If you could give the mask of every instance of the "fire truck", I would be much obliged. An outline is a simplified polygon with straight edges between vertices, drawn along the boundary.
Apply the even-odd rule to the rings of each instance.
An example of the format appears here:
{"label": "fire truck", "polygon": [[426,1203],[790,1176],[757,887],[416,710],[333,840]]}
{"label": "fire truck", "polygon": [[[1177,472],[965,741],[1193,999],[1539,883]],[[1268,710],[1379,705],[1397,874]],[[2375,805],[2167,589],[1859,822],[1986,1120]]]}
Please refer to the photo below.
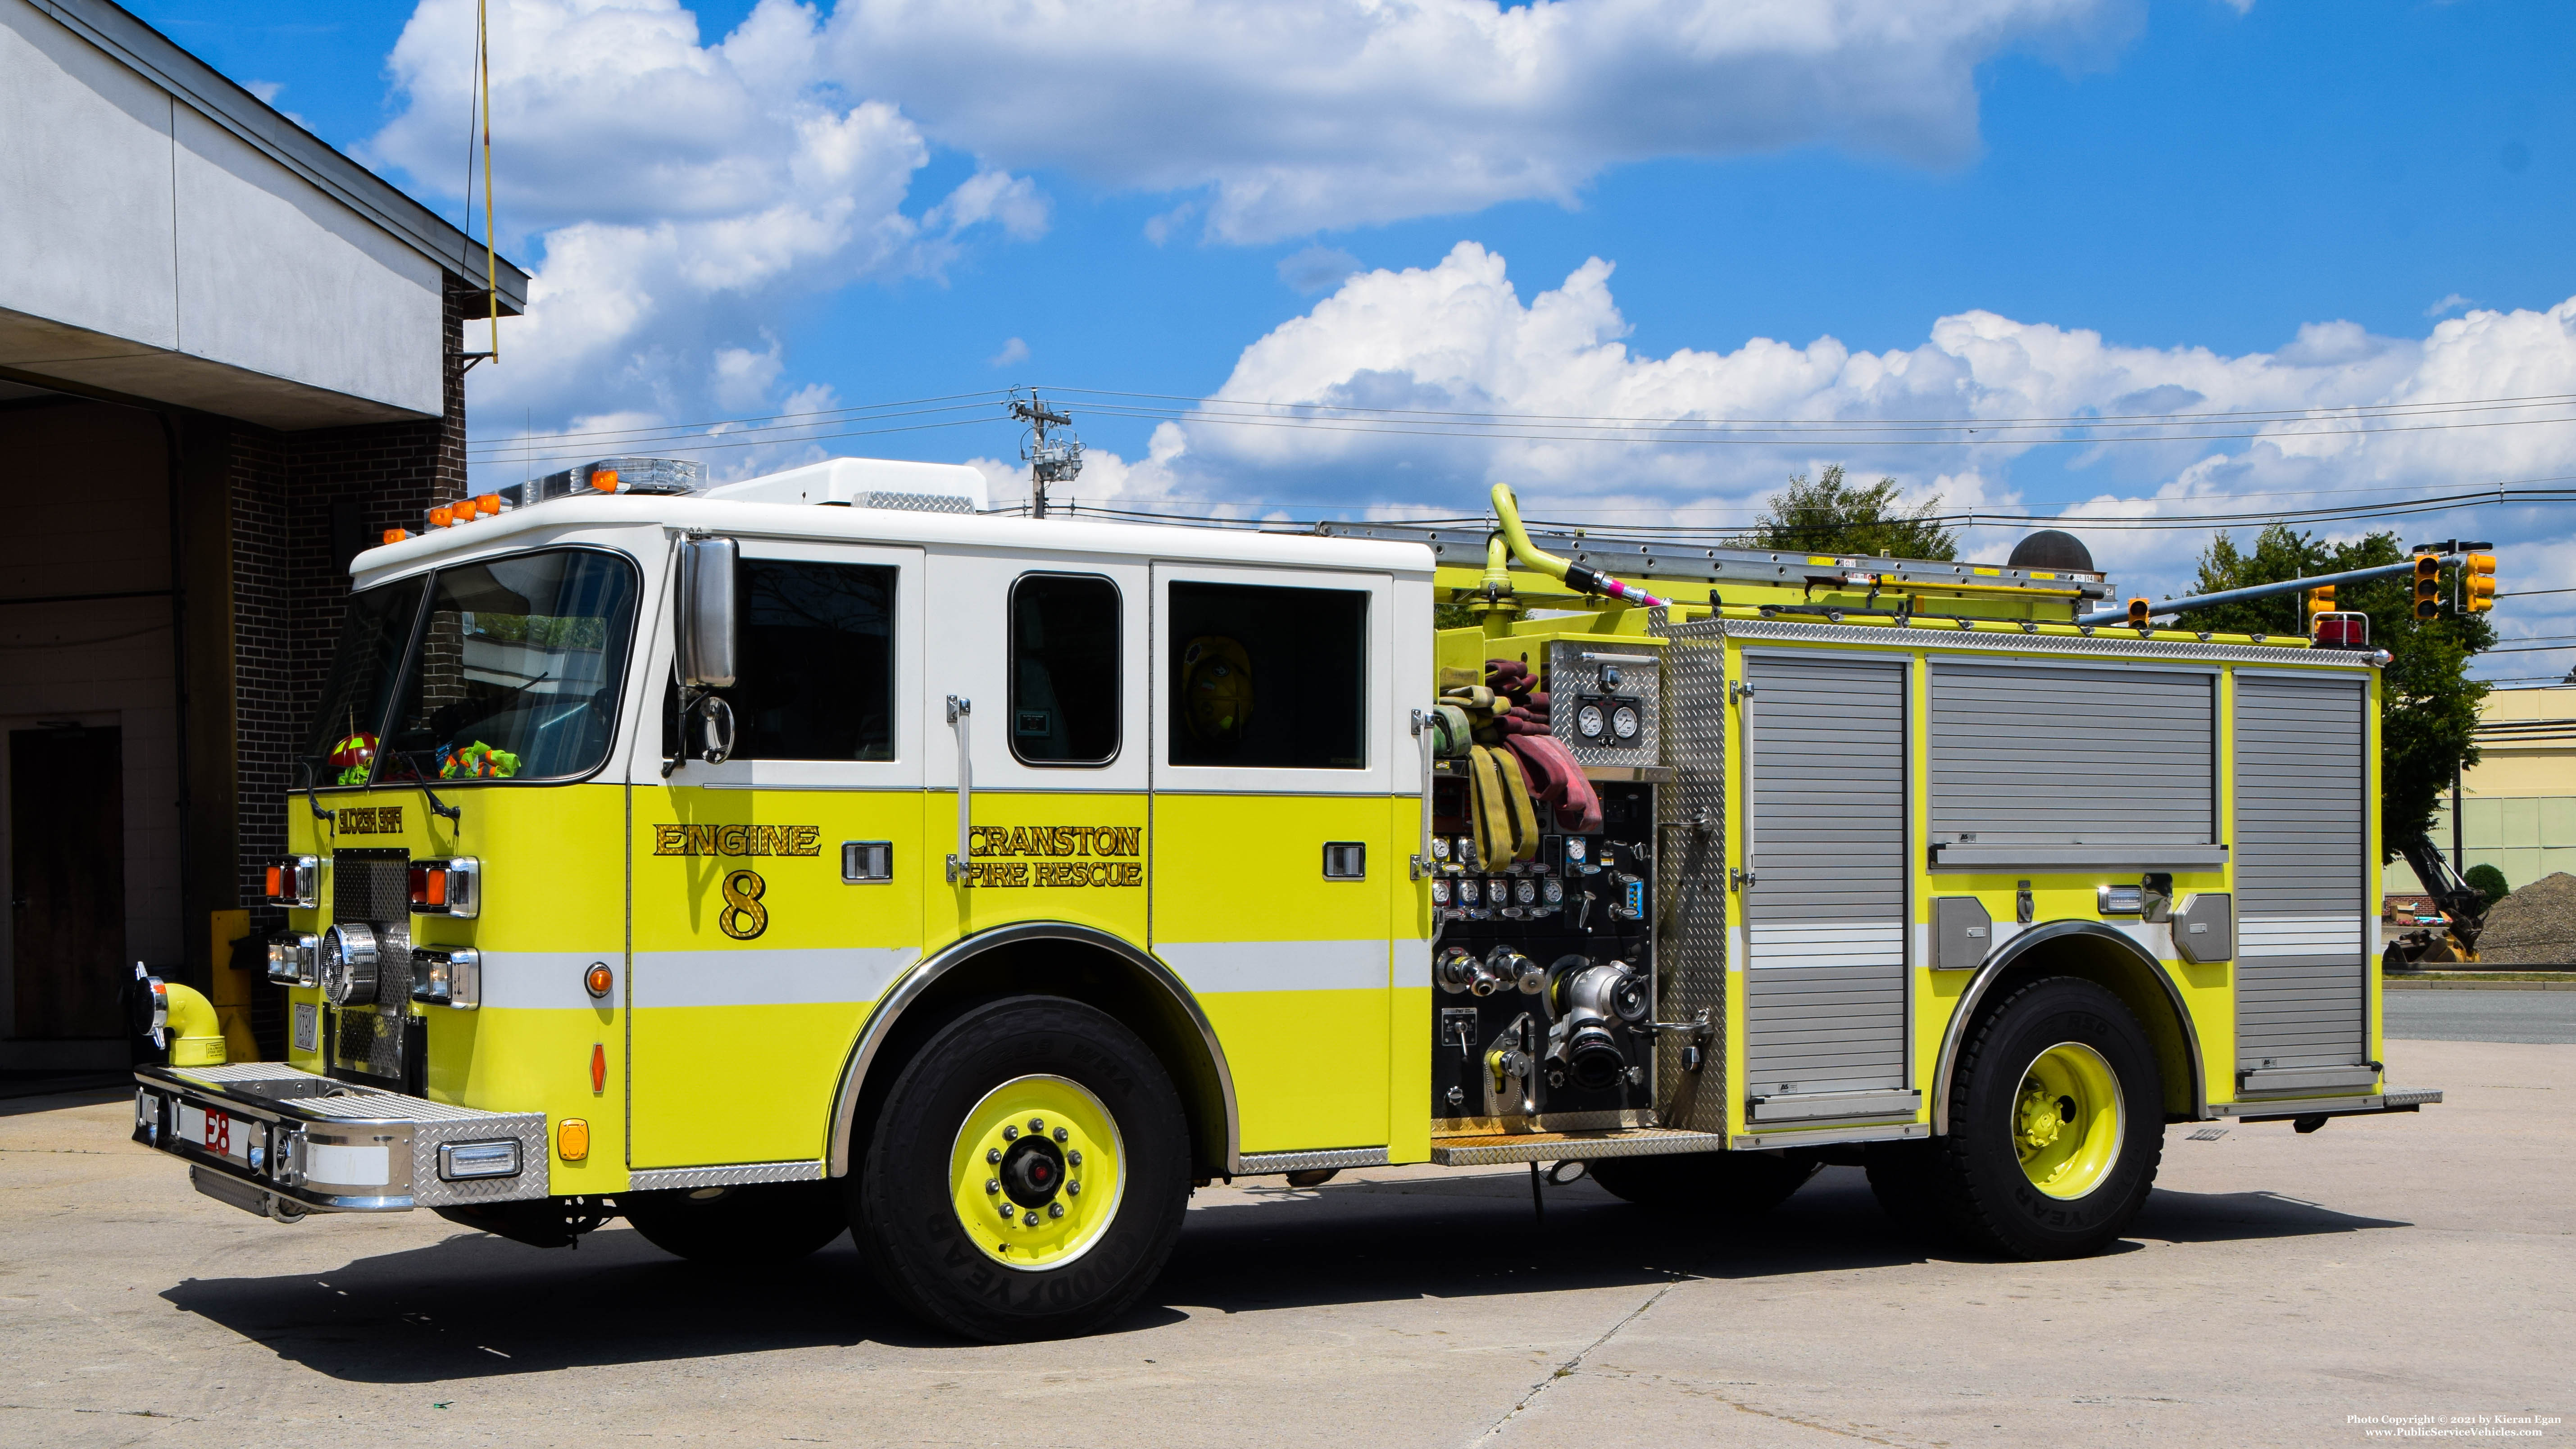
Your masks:
{"label": "fire truck", "polygon": [[2325,1121],[2439,1101],[2386,1080],[2374,926],[2380,663],[2350,637],[2216,635],[2115,614],[2093,569],[1824,556],[1529,531],[1503,487],[1487,525],[1262,529],[1023,518],[976,510],[969,470],[845,459],[720,487],[673,463],[618,459],[447,507],[357,557],[345,629],[290,796],[290,854],[268,866],[269,975],[286,999],[286,1060],[230,1063],[201,996],[150,978],[136,994],[169,1059],[137,1070],[134,1139],[183,1159],[202,1193],[267,1218],[420,1209],[533,1246],[563,1245],[615,1218],[677,1256],[722,1264],[797,1259],[848,1233],[887,1294],[929,1322],[976,1340],[1068,1335],[1101,1326],[1147,1291],[1176,1242],[1194,1185],[1395,1165],[1582,1170],[1627,1202],[1716,1222],[1773,1207],[1825,1164],[1859,1165],[1892,1215],[2013,1259],[2086,1255],[2120,1236],[2151,1189],[2168,1123]]}

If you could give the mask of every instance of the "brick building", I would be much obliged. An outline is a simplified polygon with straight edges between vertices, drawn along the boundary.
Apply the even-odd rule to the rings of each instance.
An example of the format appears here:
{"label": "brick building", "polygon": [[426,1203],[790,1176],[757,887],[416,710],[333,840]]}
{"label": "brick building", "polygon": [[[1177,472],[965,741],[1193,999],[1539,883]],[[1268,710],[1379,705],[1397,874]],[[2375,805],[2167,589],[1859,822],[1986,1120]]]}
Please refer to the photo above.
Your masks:
{"label": "brick building", "polygon": [[[0,0],[0,467],[12,483],[0,574],[0,869],[10,882],[13,921],[0,936],[0,1071],[81,1069],[126,1061],[117,992],[137,960],[227,997],[233,938],[256,942],[280,923],[255,910],[260,862],[282,850],[290,754],[300,746],[338,630],[353,553],[464,488],[464,318],[486,313],[485,256],[472,240],[107,0]],[[528,279],[502,260],[496,288],[503,315],[519,312]]]}

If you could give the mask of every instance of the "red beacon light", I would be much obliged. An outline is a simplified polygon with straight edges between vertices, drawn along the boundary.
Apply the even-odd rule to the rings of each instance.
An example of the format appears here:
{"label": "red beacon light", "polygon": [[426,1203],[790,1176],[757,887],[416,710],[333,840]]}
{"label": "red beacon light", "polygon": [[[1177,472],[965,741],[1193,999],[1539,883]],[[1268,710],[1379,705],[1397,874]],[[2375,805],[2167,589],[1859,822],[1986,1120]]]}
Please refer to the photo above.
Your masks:
{"label": "red beacon light", "polygon": [[2365,650],[2369,648],[2369,622],[2367,614],[2357,611],[2318,612],[2312,619],[2312,639],[2315,647],[2345,650]]}

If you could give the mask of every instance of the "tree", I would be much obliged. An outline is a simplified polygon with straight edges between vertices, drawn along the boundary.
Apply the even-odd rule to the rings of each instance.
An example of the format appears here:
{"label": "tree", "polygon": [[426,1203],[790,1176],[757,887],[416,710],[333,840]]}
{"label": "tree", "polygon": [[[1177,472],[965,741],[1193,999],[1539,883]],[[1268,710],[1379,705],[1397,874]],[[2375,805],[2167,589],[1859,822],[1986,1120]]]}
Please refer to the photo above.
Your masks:
{"label": "tree", "polygon": [[2465,882],[2485,895],[2490,905],[2502,900],[2511,893],[2509,884],[2499,868],[2490,863],[2480,863],[2469,868],[2464,875]]}
{"label": "tree", "polygon": [[[2336,609],[2368,614],[2371,642],[2394,656],[2383,673],[2381,717],[2382,767],[2381,829],[2387,856],[2393,859],[2398,841],[2432,830],[2437,804],[2461,769],[2480,758],[2474,738],[2479,706],[2490,686],[2466,677],[2468,658],[2494,644],[2496,635],[2482,615],[2447,615],[2421,624],[2413,618],[2410,577],[2401,574],[2337,588]],[[2351,542],[2329,544],[2278,523],[2264,528],[2246,552],[2222,531],[2200,557],[2196,594],[2400,562],[2409,557],[2394,533],[2376,533]],[[2184,617],[2195,629],[2278,634],[2303,632],[2300,595],[2196,610]]]}
{"label": "tree", "polygon": [[1784,489],[1771,497],[1751,532],[1737,541],[1738,546],[1758,549],[1951,561],[1957,558],[1957,531],[1936,521],[1942,501],[1938,496],[1907,512],[1894,507],[1899,485],[1891,476],[1865,487],[1848,483],[1842,465],[1828,465],[1812,483],[1805,475],[1792,475]]}

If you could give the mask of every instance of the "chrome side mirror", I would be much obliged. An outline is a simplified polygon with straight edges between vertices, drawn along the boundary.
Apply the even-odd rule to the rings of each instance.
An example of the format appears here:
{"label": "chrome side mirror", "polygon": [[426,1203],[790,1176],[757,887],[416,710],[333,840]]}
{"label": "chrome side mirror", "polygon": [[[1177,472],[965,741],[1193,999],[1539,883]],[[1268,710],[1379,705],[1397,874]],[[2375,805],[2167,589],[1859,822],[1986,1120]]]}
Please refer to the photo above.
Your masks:
{"label": "chrome side mirror", "polygon": [[737,651],[736,588],[738,546],[731,538],[695,536],[684,539],[680,550],[677,669],[683,689],[727,688],[735,683]]}

